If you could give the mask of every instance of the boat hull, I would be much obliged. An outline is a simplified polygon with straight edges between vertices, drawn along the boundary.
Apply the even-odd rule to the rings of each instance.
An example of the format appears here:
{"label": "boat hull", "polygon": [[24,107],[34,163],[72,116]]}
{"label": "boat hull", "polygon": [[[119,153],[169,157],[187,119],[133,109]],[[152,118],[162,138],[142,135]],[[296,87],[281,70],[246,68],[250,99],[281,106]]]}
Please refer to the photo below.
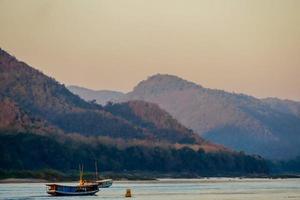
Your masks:
{"label": "boat hull", "polygon": [[99,190],[95,191],[85,192],[64,192],[60,191],[46,192],[49,194],[53,196],[82,196],[95,195]]}

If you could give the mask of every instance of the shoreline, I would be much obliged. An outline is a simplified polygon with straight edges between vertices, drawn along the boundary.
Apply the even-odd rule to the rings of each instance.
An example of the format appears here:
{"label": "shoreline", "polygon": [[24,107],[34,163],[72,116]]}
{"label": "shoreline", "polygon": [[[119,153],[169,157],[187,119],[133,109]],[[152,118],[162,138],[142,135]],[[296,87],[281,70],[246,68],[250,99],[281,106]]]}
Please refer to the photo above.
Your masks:
{"label": "shoreline", "polygon": [[0,184],[21,183],[45,183],[50,182],[44,179],[28,178],[7,178],[5,179],[0,179]]}
{"label": "shoreline", "polygon": [[[184,178],[184,177],[180,178],[176,177],[160,177],[149,179],[129,179],[123,178],[119,179],[115,179],[114,182],[122,183],[131,182],[142,182],[140,183],[147,182],[174,182],[178,181],[185,182],[215,182],[226,181],[224,182],[231,181],[235,181],[237,182],[243,180],[247,180],[252,181],[256,180],[260,180],[287,179],[299,179],[300,175],[273,175],[271,176],[261,176],[229,177],[198,177],[192,178],[188,177]],[[34,178],[7,178],[3,179],[0,179],[0,184],[5,184],[26,183],[52,183],[54,182],[59,183],[66,182],[75,183],[79,181],[76,181],[67,179],[65,180],[50,180]]]}

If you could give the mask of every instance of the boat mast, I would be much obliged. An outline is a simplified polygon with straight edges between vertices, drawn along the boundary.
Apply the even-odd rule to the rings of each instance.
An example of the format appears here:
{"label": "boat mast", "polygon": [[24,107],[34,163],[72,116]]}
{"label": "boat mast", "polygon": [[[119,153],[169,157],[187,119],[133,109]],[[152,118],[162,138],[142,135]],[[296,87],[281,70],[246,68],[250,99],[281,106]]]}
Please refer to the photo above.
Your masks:
{"label": "boat mast", "polygon": [[98,171],[97,160],[95,160],[95,174],[96,182],[98,179]]}
{"label": "boat mast", "polygon": [[80,178],[79,185],[82,186],[84,185],[83,176],[83,166],[81,163],[79,166],[80,174]]}

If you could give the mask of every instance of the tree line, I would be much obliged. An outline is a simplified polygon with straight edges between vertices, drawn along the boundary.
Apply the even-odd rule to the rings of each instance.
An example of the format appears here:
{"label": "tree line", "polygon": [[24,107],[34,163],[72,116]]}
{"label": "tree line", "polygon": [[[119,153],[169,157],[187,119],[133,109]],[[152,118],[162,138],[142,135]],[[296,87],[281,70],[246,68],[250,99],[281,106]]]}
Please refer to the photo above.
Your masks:
{"label": "tree line", "polygon": [[228,153],[224,152],[214,153],[207,153],[202,150],[194,151],[193,149],[186,147],[179,149],[172,148],[137,146],[132,146],[121,148],[112,145],[98,144],[90,145],[70,140],[62,141],[58,141],[49,136],[44,136],[27,133],[10,134],[0,133],[0,169],[5,170],[31,170],[52,169],[64,172],[71,170],[77,170],[79,164],[83,163],[86,171],[94,171],[94,164],[96,160],[99,164],[100,171],[111,171],[115,172],[130,171],[149,171],[165,173],[172,172],[182,173],[189,172],[202,176],[235,175],[260,174],[265,174],[269,173],[269,167],[267,162],[263,159],[257,156],[246,155],[243,153]]}

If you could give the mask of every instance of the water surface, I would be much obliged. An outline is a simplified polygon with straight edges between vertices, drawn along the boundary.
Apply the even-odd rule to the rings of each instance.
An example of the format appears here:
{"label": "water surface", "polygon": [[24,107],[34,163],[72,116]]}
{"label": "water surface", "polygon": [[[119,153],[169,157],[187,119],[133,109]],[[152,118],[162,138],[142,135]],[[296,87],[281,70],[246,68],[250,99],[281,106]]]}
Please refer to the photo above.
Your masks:
{"label": "water surface", "polygon": [[60,197],[53,197],[46,194],[46,188],[44,183],[39,183],[0,184],[0,199],[9,200],[7,199],[15,200],[19,199],[26,200],[57,200],[73,199],[90,200],[103,199],[112,200],[125,199],[124,196],[126,189],[131,189],[133,196],[131,199],[136,200],[162,200],[166,199],[183,200],[192,200],[196,199],[207,200],[264,200],[268,199],[277,200],[286,199],[295,200],[300,199],[300,179],[240,179],[218,178],[213,178],[209,179],[161,179],[157,181],[121,181],[115,182],[111,188],[103,189],[94,196]]}

